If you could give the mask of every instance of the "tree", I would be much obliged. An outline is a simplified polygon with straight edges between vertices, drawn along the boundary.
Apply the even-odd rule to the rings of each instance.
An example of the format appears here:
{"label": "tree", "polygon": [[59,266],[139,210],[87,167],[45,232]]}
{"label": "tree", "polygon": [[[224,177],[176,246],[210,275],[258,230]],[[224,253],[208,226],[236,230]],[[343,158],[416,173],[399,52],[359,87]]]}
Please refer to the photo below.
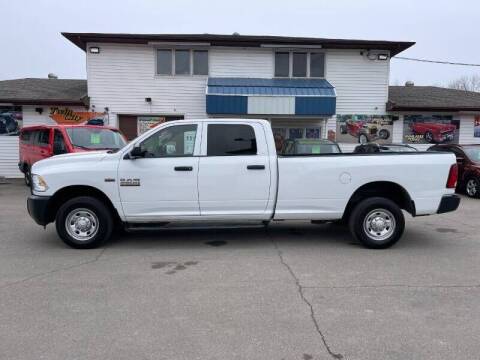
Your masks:
{"label": "tree", "polygon": [[452,81],[448,84],[448,87],[454,89],[468,91],[480,92],[480,76],[478,75],[474,75],[468,76],[464,75],[464,76]]}

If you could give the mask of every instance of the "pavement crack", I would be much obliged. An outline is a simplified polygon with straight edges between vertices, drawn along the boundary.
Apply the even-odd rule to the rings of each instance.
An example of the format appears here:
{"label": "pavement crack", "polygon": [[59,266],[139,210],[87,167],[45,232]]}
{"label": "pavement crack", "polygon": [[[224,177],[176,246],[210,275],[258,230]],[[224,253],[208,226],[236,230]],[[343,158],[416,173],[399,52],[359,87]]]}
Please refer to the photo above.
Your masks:
{"label": "pavement crack", "polygon": [[304,289],[363,289],[363,288],[367,289],[372,288],[370,289],[391,288],[415,288],[436,289],[461,288],[480,288],[480,284],[464,285],[458,285],[454,284],[450,285],[440,285],[442,284],[434,285],[420,285],[398,284],[380,284],[378,285],[357,285],[335,286],[303,286]]}
{"label": "pavement crack", "polygon": [[331,348],[327,342],[326,338],[320,327],[319,323],[315,315],[314,309],[312,304],[306,297],[304,293],[304,288],[301,284],[299,279],[291,267],[286,261],[281,250],[278,245],[269,233],[267,228],[267,233],[271,241],[275,248],[281,263],[287,270],[289,272],[295,283],[300,297],[304,303],[308,306],[310,312],[310,316],[316,330],[321,339],[324,346],[330,356],[334,359],[342,359],[344,358],[342,354],[333,352]]}
{"label": "pavement crack", "polygon": [[103,255],[106,249],[107,248],[103,248],[93,259],[89,260],[76,264],[68,266],[62,267],[48,271],[36,274],[23,279],[0,286],[0,290],[32,280],[38,278],[51,275],[60,272],[72,269],[89,264],[97,262]]}

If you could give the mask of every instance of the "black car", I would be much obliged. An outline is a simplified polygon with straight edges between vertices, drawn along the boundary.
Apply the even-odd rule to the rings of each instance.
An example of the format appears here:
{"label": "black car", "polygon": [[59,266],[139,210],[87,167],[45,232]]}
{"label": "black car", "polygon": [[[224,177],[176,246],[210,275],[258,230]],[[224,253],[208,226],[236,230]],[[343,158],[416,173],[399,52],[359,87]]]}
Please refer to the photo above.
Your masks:
{"label": "black car", "polygon": [[394,153],[399,152],[415,152],[419,150],[411,146],[404,144],[388,144],[368,143],[359,145],[354,149],[354,153],[369,153],[390,152]]}

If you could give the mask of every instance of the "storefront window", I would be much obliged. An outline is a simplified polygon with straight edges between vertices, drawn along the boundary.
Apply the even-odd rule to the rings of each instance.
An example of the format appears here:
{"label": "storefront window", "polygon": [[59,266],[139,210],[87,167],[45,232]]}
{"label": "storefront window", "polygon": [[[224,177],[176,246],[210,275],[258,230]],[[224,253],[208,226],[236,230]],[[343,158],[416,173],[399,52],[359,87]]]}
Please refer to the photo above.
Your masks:
{"label": "storefront window", "polygon": [[0,109],[0,136],[11,136],[18,135],[21,128],[23,124],[23,118],[22,107],[18,106],[2,106]]}

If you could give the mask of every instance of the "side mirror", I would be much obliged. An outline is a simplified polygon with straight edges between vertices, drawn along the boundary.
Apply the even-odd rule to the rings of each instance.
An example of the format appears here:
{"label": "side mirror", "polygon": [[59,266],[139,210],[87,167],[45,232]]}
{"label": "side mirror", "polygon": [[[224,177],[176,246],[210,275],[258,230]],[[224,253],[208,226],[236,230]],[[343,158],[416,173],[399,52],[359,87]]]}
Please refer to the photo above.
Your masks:
{"label": "side mirror", "polygon": [[142,150],[141,146],[137,145],[135,145],[132,149],[129,154],[129,158],[131,159],[142,158],[145,156],[145,152],[146,151]]}
{"label": "side mirror", "polygon": [[457,157],[456,159],[457,163],[463,163],[465,159],[462,157]]}

